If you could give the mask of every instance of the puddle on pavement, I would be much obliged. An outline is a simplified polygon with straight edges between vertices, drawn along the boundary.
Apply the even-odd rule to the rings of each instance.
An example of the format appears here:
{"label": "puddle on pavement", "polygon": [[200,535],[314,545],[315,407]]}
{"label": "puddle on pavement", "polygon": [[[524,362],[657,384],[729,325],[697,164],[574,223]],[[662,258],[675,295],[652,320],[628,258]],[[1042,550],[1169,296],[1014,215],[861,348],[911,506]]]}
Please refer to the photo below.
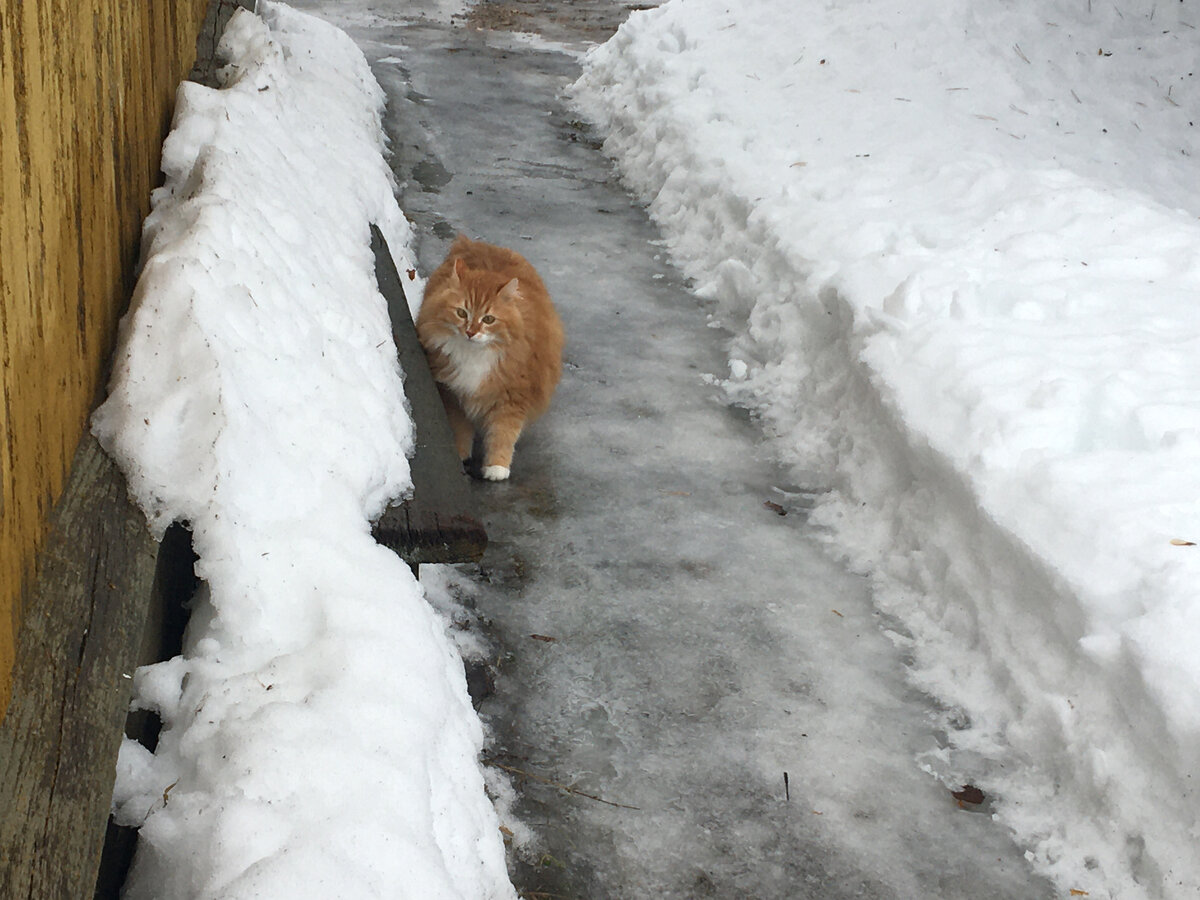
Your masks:
{"label": "puddle on pavement", "polygon": [[435,156],[427,156],[411,168],[411,176],[421,187],[425,192],[437,193],[452,180],[453,176]]}
{"label": "puddle on pavement", "polygon": [[443,240],[448,241],[453,239],[457,235],[458,231],[454,226],[445,220],[439,219],[432,224],[431,229],[432,233],[437,237]]}

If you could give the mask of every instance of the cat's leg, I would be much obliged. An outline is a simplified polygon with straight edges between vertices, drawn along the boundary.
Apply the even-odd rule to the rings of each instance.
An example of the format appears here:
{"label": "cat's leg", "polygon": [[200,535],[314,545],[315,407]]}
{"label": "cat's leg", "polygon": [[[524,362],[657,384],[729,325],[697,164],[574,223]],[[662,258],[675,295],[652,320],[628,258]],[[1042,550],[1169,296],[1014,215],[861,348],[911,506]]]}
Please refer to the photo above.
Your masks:
{"label": "cat's leg", "polygon": [[474,435],[474,427],[466,416],[461,410],[457,410],[455,414],[451,414],[449,418],[454,436],[456,450],[461,461],[465,463],[470,459]]}
{"label": "cat's leg", "polygon": [[439,384],[438,386],[453,435],[456,450],[461,461],[465,463],[470,458],[474,436],[474,427],[452,392]]}
{"label": "cat's leg", "polygon": [[482,473],[485,479],[495,481],[505,480],[509,477],[514,448],[523,428],[525,420],[524,412],[519,410],[495,412],[485,426],[485,455]]}

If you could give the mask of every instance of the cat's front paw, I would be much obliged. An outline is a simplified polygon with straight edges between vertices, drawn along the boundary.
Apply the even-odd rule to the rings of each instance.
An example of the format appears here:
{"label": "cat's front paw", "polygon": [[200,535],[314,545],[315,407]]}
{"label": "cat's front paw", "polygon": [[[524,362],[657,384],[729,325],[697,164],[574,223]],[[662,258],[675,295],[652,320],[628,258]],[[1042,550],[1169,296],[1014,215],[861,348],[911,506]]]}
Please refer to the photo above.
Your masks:
{"label": "cat's front paw", "polygon": [[496,465],[487,466],[482,469],[482,474],[484,479],[492,481],[497,481],[508,480],[510,473],[509,467]]}

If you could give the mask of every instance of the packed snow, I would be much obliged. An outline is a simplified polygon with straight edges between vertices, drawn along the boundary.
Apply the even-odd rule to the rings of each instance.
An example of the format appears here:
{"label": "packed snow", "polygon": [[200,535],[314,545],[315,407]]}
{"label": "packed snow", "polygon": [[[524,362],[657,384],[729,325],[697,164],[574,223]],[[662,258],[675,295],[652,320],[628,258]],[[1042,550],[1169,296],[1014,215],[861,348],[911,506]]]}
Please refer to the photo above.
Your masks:
{"label": "packed snow", "polygon": [[506,873],[502,836],[478,760],[483,732],[467,697],[461,658],[406,564],[371,539],[369,520],[410,486],[407,457],[413,437],[384,301],[375,284],[368,226],[377,223],[406,267],[410,230],[395,201],[381,126],[383,96],[361,53],[340,30],[283,6],[262,0],[258,15],[237,11],[222,40],[222,89],[183,83],[162,163],[165,179],[145,224],[142,273],[123,332],[108,401],[95,414],[94,430],[120,463],[156,535],[176,520],[191,525],[202,584],[181,656],[135,673],[135,704],[160,715],[164,727],[155,752],[127,739],[121,750],[113,807],[119,824],[141,826],[137,854],[124,896],[131,898],[515,898]]}
{"label": "packed snow", "polygon": [[812,515],[836,547],[873,580],[877,603],[899,621],[892,637],[911,652],[913,680],[946,704],[946,739],[921,759],[947,785],[978,784],[1034,864],[1066,890],[1113,898],[1193,897],[1200,886],[1199,824],[1193,780],[1200,762],[1200,531],[1200,191],[1196,174],[1199,35],[1186,5],[1157,1],[870,0],[849,4],[754,0],[672,0],[660,8],[633,14],[613,39],[589,53],[573,99],[607,134],[605,148],[666,235],[671,254],[711,304],[712,323],[730,330],[729,373],[719,376],[732,400],[755,411],[800,486],[828,490]]}

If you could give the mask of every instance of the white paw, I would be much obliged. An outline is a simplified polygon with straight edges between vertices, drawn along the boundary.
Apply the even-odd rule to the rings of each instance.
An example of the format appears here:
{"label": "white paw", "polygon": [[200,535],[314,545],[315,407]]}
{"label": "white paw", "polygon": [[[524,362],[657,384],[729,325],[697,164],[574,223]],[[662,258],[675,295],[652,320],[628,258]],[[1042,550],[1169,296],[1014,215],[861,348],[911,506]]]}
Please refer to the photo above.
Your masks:
{"label": "white paw", "polygon": [[492,481],[497,481],[508,480],[510,473],[510,468],[505,466],[494,465],[483,467],[482,474],[484,479]]}

